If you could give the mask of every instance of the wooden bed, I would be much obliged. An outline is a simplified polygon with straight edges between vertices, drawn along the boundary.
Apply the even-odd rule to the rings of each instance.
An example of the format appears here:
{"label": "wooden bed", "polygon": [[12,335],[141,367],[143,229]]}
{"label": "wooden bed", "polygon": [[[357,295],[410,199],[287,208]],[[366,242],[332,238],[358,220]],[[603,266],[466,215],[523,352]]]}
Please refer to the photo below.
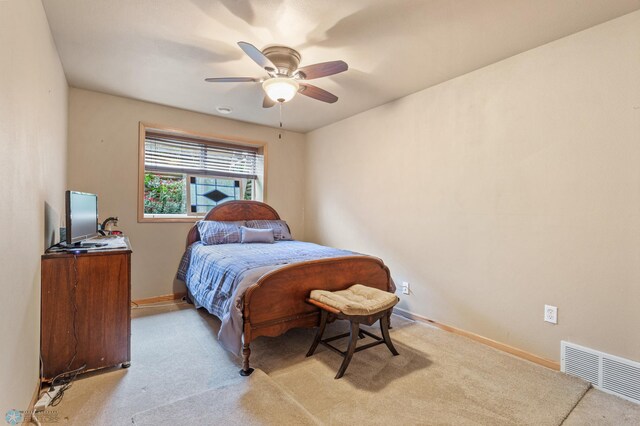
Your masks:
{"label": "wooden bed", "polygon": [[[395,291],[391,280],[389,270],[379,258],[365,256],[351,256],[347,257],[323,259],[288,265],[264,275],[254,284],[248,288],[244,295],[243,320],[243,357],[241,375],[249,375],[254,370],[250,368],[249,359],[251,353],[250,344],[252,340],[260,336],[278,336],[293,328],[307,328],[316,327],[319,323],[319,309],[305,302],[312,289],[341,290],[358,283],[387,291]],[[203,220],[226,221],[259,220],[280,220],[278,213],[267,204],[254,201],[232,201],[221,204],[209,211]],[[193,226],[187,237],[187,247],[200,239],[197,226]]]}

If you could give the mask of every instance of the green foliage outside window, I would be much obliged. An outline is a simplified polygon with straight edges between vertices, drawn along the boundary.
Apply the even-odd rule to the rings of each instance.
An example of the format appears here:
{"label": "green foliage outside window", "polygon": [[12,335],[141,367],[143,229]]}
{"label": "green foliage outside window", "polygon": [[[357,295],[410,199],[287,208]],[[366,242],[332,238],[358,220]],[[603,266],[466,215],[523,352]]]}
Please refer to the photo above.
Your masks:
{"label": "green foliage outside window", "polygon": [[186,181],[184,175],[162,175],[151,173],[145,173],[145,186],[144,209],[144,214],[186,214]]}
{"label": "green foliage outside window", "polygon": [[253,182],[253,180],[247,180],[246,183],[244,195],[244,200],[252,200]]}

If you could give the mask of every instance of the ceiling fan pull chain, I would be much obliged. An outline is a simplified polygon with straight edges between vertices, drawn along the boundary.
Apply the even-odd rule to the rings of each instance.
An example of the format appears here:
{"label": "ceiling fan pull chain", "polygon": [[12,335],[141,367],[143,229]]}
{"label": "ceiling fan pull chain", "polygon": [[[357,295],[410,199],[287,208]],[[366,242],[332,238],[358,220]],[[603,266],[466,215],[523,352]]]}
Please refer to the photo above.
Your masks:
{"label": "ceiling fan pull chain", "polygon": [[281,141],[282,137],[282,126],[283,128],[282,119],[282,106],[283,102],[278,102],[279,104],[279,125],[280,129],[279,134],[279,138]]}

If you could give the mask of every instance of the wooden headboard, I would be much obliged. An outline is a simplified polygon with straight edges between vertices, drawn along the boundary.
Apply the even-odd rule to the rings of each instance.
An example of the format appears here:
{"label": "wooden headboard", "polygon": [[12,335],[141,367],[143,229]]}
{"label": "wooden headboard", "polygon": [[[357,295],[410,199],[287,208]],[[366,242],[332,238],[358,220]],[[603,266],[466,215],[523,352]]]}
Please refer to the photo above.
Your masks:
{"label": "wooden headboard", "polygon": [[[279,220],[280,217],[274,208],[264,203],[256,201],[229,201],[215,207],[206,214],[203,220],[220,221],[233,221],[256,220]],[[200,236],[196,224],[190,230],[188,234],[186,243],[187,247],[193,243],[200,240]]]}

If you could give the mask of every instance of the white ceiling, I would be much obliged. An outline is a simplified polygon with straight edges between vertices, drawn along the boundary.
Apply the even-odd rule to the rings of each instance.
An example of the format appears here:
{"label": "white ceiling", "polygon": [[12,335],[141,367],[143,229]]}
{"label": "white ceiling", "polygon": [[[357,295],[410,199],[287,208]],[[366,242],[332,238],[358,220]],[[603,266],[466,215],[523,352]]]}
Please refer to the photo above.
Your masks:
{"label": "white ceiling", "polygon": [[71,86],[217,115],[216,106],[230,106],[234,113],[225,117],[277,127],[278,108],[264,110],[261,106],[263,94],[258,83],[213,84],[204,82],[205,77],[247,76],[262,77],[266,73],[237,47],[237,41],[246,41],[261,49],[267,45],[282,44],[295,48],[303,55],[301,65],[340,59],[350,64],[348,72],[312,81],[316,85],[336,94],[340,99],[336,104],[327,104],[299,95],[283,107],[284,128],[305,132],[342,119],[627,13],[640,8],[640,0],[217,0],[42,0],[68,81]]}

